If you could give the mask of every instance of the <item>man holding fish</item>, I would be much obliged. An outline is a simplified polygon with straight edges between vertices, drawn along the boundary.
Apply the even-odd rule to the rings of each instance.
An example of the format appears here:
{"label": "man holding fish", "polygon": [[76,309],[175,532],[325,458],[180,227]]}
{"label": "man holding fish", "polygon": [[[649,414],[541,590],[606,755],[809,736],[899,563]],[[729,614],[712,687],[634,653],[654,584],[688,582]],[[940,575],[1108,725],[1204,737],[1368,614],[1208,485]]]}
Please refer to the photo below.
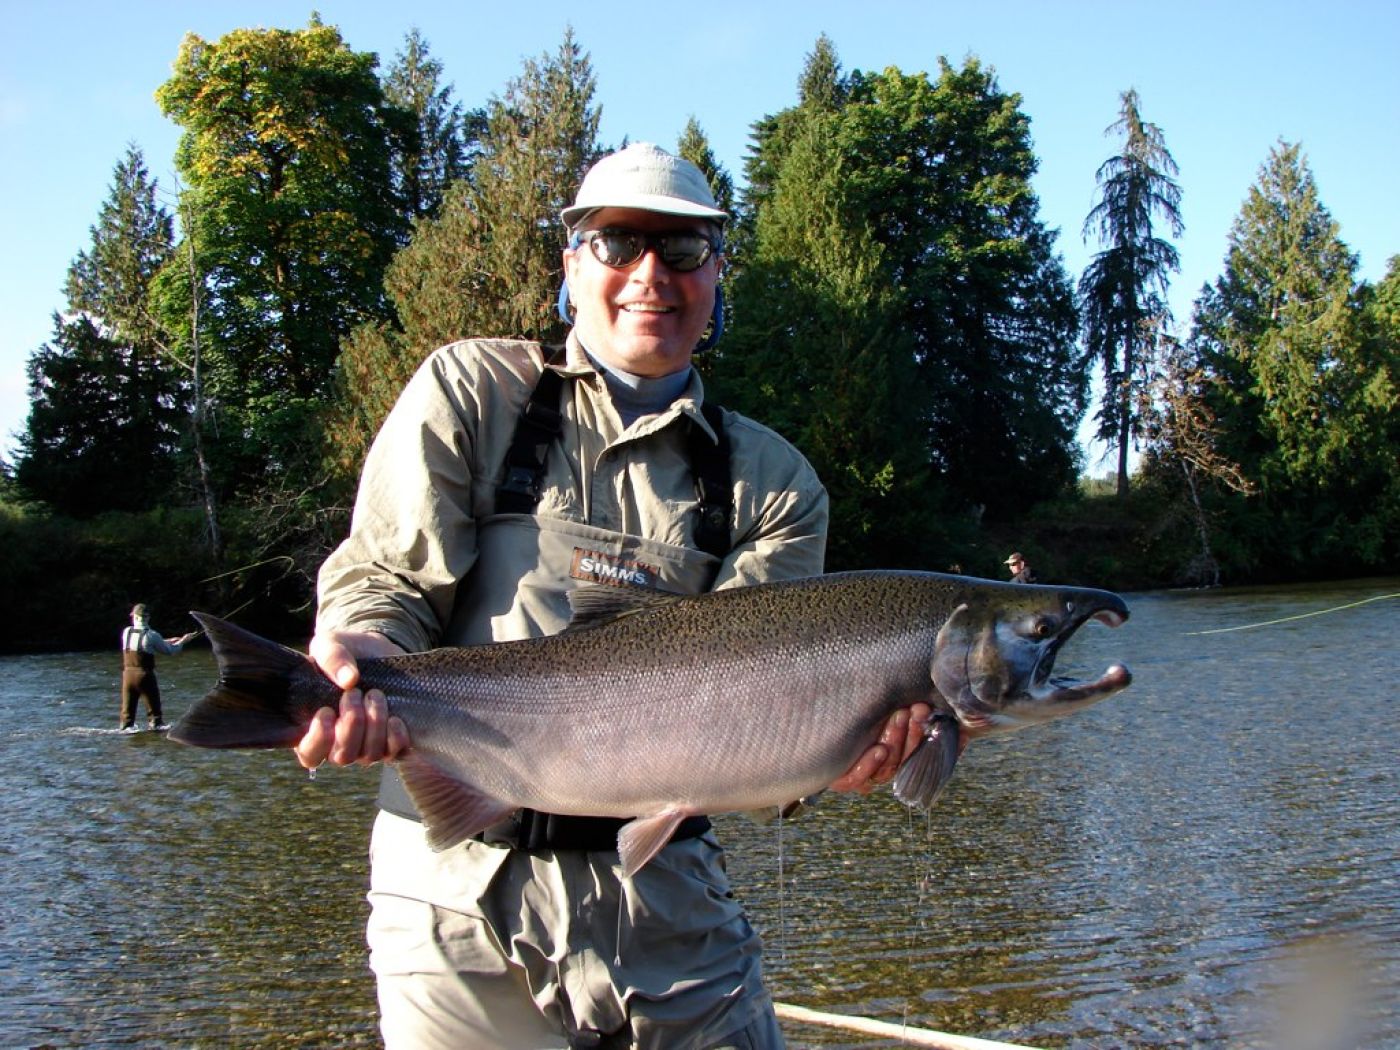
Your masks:
{"label": "man holding fish", "polygon": [[[574,325],[561,352],[524,341],[467,339],[430,355],[387,419],[365,464],[350,535],[322,568],[313,660],[344,691],[339,710],[320,710],[296,749],[302,765],[368,763],[409,754],[409,733],[377,690],[360,691],[358,661],[406,652],[552,635],[569,624],[568,592],[588,584],[686,594],[820,574],[823,566],[828,498],[807,461],[783,439],[749,419],[706,405],[691,356],[718,337],[723,313],[718,291],[725,220],[699,168],[646,143],[604,157],[590,170],[562,219],[569,234],[561,308]],[[519,811],[477,837],[439,852],[431,848],[419,815],[392,763],[386,766],[372,846],[370,944],[387,1047],[780,1047],[783,1041],[761,980],[759,941],[729,891],[721,850],[704,816],[681,819],[660,852],[623,883],[615,844],[621,820]],[[892,713],[877,741],[832,787],[858,791],[888,780],[922,739],[930,708],[921,702]]]}

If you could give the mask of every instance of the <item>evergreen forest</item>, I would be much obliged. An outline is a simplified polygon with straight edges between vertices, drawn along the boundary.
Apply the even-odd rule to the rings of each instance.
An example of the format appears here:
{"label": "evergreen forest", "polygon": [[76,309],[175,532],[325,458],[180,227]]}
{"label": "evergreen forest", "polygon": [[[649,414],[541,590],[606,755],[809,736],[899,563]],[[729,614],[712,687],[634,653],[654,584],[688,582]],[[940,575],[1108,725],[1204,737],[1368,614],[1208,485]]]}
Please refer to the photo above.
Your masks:
{"label": "evergreen forest", "polygon": [[[658,144],[698,163],[727,211],[724,339],[697,359],[709,396],[776,428],[811,459],[833,497],[828,568],[908,567],[1003,578],[1006,554],[1024,550],[1042,580],[1131,589],[1286,581],[1394,573],[1399,552],[1400,254],[1377,285],[1366,282],[1316,188],[1303,143],[1277,142],[1242,195],[1218,277],[1198,291],[1189,319],[1173,317],[1167,303],[1188,180],[1133,89],[1091,122],[1108,130],[1083,234],[1099,247],[1083,274],[1068,273],[1031,185],[1038,164],[1021,99],[975,56],[925,72],[844,70],[833,40],[815,40],[787,109],[755,117],[741,172],[717,164],[699,115],[679,115],[675,141]],[[184,610],[205,609],[289,638],[310,632],[317,566],[346,532],[359,467],[380,422],[409,376],[437,345],[475,335],[561,340],[556,304],[564,239],[557,217],[593,160],[622,144],[600,141],[595,69],[572,30],[476,108],[455,98],[443,68],[417,30],[385,67],[314,17],[304,29],[240,29],[213,41],[187,35],[154,102],[181,130],[174,185],[158,186],[136,145],[118,159],[86,245],[76,245],[50,338],[28,360],[30,412],[12,461],[0,465],[0,586],[22,606],[1,649],[108,647],[138,599],[169,634],[185,631]],[[1076,431],[1089,412],[1118,462],[1113,478],[1086,481]]]}

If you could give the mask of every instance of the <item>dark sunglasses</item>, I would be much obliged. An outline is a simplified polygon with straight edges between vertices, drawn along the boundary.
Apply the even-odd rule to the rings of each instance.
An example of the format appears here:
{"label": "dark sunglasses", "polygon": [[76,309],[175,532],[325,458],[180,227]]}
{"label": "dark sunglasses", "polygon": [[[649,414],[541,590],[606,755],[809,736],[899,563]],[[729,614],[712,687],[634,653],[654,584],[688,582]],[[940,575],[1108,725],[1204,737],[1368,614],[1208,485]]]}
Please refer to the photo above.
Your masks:
{"label": "dark sunglasses", "polygon": [[648,249],[655,249],[662,263],[675,272],[688,273],[697,270],[720,248],[720,244],[699,233],[689,231],[654,234],[618,228],[605,228],[574,235],[575,246],[581,242],[586,242],[595,258],[600,262],[612,268],[625,268],[637,263]]}

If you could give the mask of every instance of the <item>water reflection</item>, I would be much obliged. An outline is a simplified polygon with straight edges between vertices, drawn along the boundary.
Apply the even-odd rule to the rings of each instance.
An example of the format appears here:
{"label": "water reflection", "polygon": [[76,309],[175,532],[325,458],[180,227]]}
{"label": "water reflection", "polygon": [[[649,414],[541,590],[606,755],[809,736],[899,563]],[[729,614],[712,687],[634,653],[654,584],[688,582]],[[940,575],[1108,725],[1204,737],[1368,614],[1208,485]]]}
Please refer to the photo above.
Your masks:
{"label": "water reflection", "polygon": [[[1245,632],[1191,634],[1305,613],[1400,589],[1394,580],[1311,588],[1134,596],[1132,621],[1120,631],[1087,630],[1061,659],[1061,667],[1088,676],[1121,658],[1137,675],[1129,693],[1064,722],[973,747],[931,817],[915,816],[887,796],[827,799],[817,812],[777,830],[723,817],[733,879],[768,941],[768,979],[780,1000],[1041,1046],[1283,1046],[1284,1034],[1332,1021],[1331,1046],[1378,1046],[1400,1042],[1400,763],[1396,763],[1397,600]],[[0,659],[8,681],[0,743],[0,853],[8,892],[0,896],[0,1046],[157,1046],[348,1047],[378,1045],[363,942],[365,859],[375,780],[371,771],[327,771],[313,782],[284,754],[216,754],[171,746],[155,734],[115,734],[118,671],[113,653]],[[161,662],[168,711],[176,715],[213,680],[207,651]],[[832,1031],[789,1029],[793,1046],[872,1046]]]}

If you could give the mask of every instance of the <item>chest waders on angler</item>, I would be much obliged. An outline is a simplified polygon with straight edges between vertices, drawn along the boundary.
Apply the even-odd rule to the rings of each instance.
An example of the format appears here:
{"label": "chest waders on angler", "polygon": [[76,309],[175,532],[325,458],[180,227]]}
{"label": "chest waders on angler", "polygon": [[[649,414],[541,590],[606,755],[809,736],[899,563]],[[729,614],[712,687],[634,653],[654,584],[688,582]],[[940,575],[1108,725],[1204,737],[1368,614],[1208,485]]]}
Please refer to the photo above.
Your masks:
{"label": "chest waders on angler", "polygon": [[[449,636],[477,642],[493,641],[492,619],[520,609],[528,603],[515,595],[533,590],[554,595],[580,585],[569,569],[582,551],[597,552],[615,564],[642,564],[656,568],[654,582],[675,593],[702,593],[710,588],[722,558],[730,551],[733,492],[729,444],[720,407],[706,402],[699,407],[717,440],[689,420],[686,447],[698,502],[693,532],[694,550],[570,521],[538,516],[549,449],[562,434],[567,377],[547,364],[520,413],[505,459],[504,479],[496,491],[495,513],[478,524],[479,556],[472,572],[481,574],[464,600],[465,609],[454,612]],[[569,816],[523,809],[478,837],[486,843],[526,850],[613,850],[624,819]],[[379,807],[400,816],[419,819],[396,772],[389,766],[381,783]],[[697,816],[682,821],[671,841],[699,837],[712,827],[707,817]],[[532,620],[539,633],[552,633],[553,625]]]}
{"label": "chest waders on angler", "polygon": [[123,730],[133,729],[139,700],[144,699],[152,729],[164,724],[159,686],[155,673],[155,655],[143,648],[147,628],[126,627],[122,636],[123,662],[119,727]]}

